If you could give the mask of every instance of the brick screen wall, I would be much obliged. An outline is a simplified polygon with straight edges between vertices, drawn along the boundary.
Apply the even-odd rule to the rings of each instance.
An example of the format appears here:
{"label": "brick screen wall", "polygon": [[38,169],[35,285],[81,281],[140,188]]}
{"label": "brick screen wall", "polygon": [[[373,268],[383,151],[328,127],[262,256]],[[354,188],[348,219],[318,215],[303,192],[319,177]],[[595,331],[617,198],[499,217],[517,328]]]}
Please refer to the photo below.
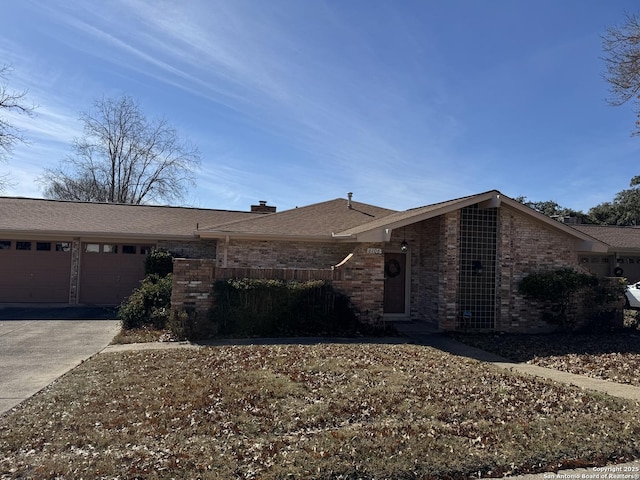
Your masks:
{"label": "brick screen wall", "polygon": [[[172,301],[172,309],[194,309],[199,312],[207,312],[211,306],[211,286],[216,279],[225,278],[229,275],[257,277],[289,278],[330,280],[337,289],[349,296],[357,307],[363,321],[376,322],[382,318],[384,279],[384,256],[375,252],[381,248],[381,244],[337,244],[248,241],[231,241],[227,250],[221,241],[218,247],[218,259],[174,259],[174,271]],[[350,253],[354,253],[352,259],[338,269],[332,271],[331,266],[340,263]],[[227,267],[220,266],[226,250]]]}

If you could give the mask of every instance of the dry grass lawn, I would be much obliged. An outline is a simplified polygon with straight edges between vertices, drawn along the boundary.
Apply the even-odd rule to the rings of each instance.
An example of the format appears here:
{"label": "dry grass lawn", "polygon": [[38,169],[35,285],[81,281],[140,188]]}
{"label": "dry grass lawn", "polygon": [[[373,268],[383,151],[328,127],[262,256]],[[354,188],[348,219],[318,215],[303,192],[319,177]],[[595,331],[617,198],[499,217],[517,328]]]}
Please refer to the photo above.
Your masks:
{"label": "dry grass lawn", "polygon": [[101,354],[86,362],[0,419],[0,478],[76,479],[80,478],[327,479],[396,479],[485,477],[623,461],[640,456],[640,407],[631,403],[524,376],[513,375],[488,365],[414,345],[325,344],[309,346],[233,346]]}
{"label": "dry grass lawn", "polygon": [[619,333],[601,334],[560,333],[544,335],[506,335],[502,334],[456,335],[457,339],[473,346],[501,355],[514,361],[527,363],[606,380],[640,387],[640,331],[628,331]]}

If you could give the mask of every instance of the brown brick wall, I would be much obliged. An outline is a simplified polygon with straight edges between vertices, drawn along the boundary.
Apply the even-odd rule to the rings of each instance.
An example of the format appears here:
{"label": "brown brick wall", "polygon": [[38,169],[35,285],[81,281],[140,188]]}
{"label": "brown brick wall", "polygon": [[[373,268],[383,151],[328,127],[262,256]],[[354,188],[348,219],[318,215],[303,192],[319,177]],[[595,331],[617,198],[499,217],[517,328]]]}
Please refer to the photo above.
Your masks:
{"label": "brown brick wall", "polygon": [[159,249],[164,249],[181,258],[201,258],[216,259],[217,244],[217,240],[184,241],[167,240],[163,241],[159,241],[157,245]]}
{"label": "brown brick wall", "polygon": [[342,272],[342,280],[333,282],[336,288],[350,297],[352,302],[358,309],[363,322],[378,323],[382,320],[383,314],[384,280],[384,255],[380,253],[383,247],[381,243],[351,245],[351,249],[354,254],[350,261],[340,268]]}
{"label": "brown brick wall", "polygon": [[498,263],[498,302],[499,312],[496,330],[510,332],[522,331],[530,333],[550,331],[554,328],[541,319],[542,309],[534,302],[521,296],[517,291],[519,281],[529,273],[545,268],[568,267],[579,268],[578,259],[573,238],[532,219],[511,208],[502,206],[500,210],[499,224]]}
{"label": "brown brick wall", "polygon": [[171,304],[173,310],[193,309],[198,312],[208,312],[211,306],[211,289],[214,278],[215,259],[192,259],[176,258],[173,262],[173,278]]}
{"label": "brown brick wall", "polygon": [[457,328],[459,318],[458,305],[458,299],[459,257],[460,247],[459,243],[460,233],[460,211],[455,211],[440,217],[441,221],[440,236],[440,243],[442,250],[442,260],[440,263],[439,275],[441,280],[439,284],[439,290],[440,308],[438,312],[438,316],[439,328],[447,330],[452,330]]}
{"label": "brown brick wall", "polygon": [[328,268],[341,262],[347,255],[353,251],[354,244],[333,243],[320,243],[310,242],[300,243],[280,241],[232,240],[227,245],[224,241],[219,242],[217,255],[218,266],[262,268]]}
{"label": "brown brick wall", "polygon": [[[252,252],[261,251],[264,255],[259,265],[251,266],[239,261],[227,268],[216,266],[217,260],[211,259],[174,259],[174,271],[172,301],[172,309],[194,309],[199,312],[207,312],[212,305],[211,288],[215,279],[237,277],[293,279],[319,279],[331,281],[338,290],[348,295],[357,307],[363,321],[378,322],[382,317],[384,280],[383,265],[384,255],[370,252],[370,248],[381,249],[381,244],[343,245],[320,245],[311,243],[299,245],[272,245],[268,248],[260,242],[248,242]],[[298,266],[286,268],[275,259],[272,263],[267,261],[269,252],[277,252],[276,257],[286,257],[286,253],[296,252],[298,260]],[[352,259],[340,268],[332,271],[325,263],[337,264],[349,253],[354,253]],[[325,265],[314,265],[310,260],[317,257],[324,258]],[[244,243],[238,242],[234,245],[235,251],[240,251]],[[334,260],[334,255],[338,255],[338,260]],[[258,250],[255,243],[260,243]]]}

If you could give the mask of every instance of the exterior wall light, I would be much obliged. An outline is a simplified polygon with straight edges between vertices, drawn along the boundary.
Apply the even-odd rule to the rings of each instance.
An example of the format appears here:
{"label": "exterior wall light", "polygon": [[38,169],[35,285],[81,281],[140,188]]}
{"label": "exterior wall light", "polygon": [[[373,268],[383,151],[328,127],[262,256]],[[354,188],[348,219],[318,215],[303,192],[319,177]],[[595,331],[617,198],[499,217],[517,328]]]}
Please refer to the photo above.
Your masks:
{"label": "exterior wall light", "polygon": [[403,240],[401,244],[401,251],[403,252],[407,252],[409,246],[406,240]]}

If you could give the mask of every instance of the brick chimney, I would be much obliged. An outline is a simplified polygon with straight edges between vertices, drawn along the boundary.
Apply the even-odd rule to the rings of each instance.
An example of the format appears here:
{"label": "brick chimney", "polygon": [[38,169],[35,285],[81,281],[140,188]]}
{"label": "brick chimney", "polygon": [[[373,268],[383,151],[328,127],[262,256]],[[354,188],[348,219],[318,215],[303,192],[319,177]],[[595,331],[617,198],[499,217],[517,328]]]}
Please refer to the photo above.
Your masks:
{"label": "brick chimney", "polygon": [[267,201],[261,200],[260,200],[258,205],[251,205],[251,212],[254,213],[275,213],[276,211],[276,207],[274,206],[267,206]]}

